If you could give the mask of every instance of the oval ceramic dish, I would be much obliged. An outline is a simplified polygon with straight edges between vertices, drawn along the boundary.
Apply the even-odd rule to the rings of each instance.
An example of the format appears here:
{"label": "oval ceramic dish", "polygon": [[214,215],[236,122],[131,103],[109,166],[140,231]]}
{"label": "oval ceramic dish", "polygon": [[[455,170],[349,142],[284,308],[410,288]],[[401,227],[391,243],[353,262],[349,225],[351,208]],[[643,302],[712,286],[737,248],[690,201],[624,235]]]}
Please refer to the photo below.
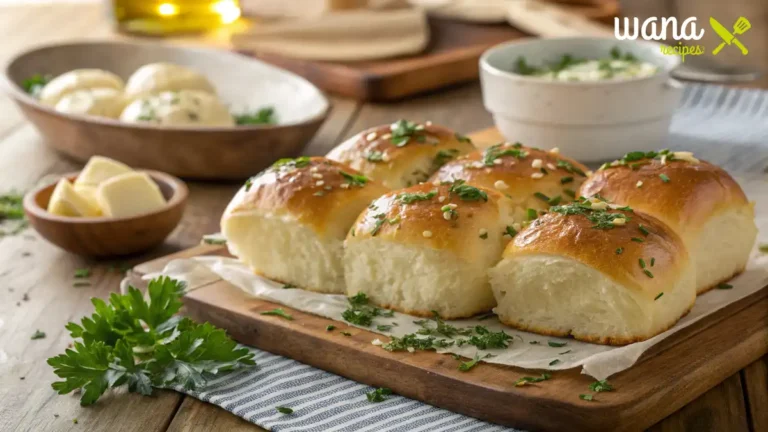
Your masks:
{"label": "oval ceramic dish", "polygon": [[[484,105],[493,115],[496,126],[507,140],[545,149],[557,147],[569,156],[581,161],[594,161],[618,158],[632,150],[663,148],[673,113],[680,101],[682,85],[670,77],[670,71],[680,64],[679,56],[666,56],[661,53],[659,44],[645,41],[622,41],[604,38],[555,38],[528,40],[502,44],[486,51],[480,59],[481,77]],[[551,64],[561,59],[565,53],[577,58],[597,59],[610,58],[614,46],[624,53],[631,53],[641,61],[652,63],[660,69],[650,77],[621,80],[584,81],[554,81],[532,76],[521,75],[514,72],[517,60],[522,57],[531,65]]]}
{"label": "oval ceramic dish", "polygon": [[[144,251],[160,244],[175,228],[182,218],[188,195],[188,187],[179,179],[164,173],[153,171],[146,171],[158,186],[166,200],[166,204],[162,209],[146,214],[123,218],[97,217],[68,217],[55,215],[46,211],[56,183],[40,187],[27,193],[24,198],[23,204],[26,215],[31,225],[42,237],[59,247],[75,254],[94,257],[110,257],[128,255]],[[62,176],[74,181],[79,173],[71,173]]]}
{"label": "oval ceramic dish", "polygon": [[[52,147],[73,158],[83,162],[97,154],[119,160],[131,166],[162,171],[183,177],[207,179],[241,179],[256,173],[278,158],[297,156],[318,130],[330,110],[330,103],[316,87],[301,77],[263,62],[230,52],[155,44],[116,42],[83,42],[48,46],[28,51],[14,58],[6,67],[5,76],[10,93],[26,116],[37,128]],[[265,106],[274,106],[279,124],[230,127],[171,127],[146,124],[130,124],[107,118],[63,114],[41,104],[20,87],[24,80],[36,74],[55,76],[76,68],[99,68],[113,72],[125,79],[140,66],[156,62],[171,62],[190,67],[208,77],[215,86],[220,97],[236,113]]]}

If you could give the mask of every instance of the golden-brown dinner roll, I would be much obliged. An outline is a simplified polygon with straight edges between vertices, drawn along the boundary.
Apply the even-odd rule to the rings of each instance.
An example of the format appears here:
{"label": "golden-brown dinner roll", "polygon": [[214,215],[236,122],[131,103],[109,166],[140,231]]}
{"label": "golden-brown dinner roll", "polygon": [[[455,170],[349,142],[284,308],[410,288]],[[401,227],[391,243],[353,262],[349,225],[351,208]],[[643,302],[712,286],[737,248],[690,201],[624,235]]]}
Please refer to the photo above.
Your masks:
{"label": "golden-brown dinner roll", "polygon": [[724,170],[707,162],[698,160],[689,152],[672,152],[664,150],[660,152],[632,152],[620,160],[603,166],[581,187],[581,194],[585,196],[599,195],[613,202],[625,204],[649,214],[667,224],[683,238],[696,268],[697,292],[703,293],[744,270],[757,235],[757,230],[754,220],[754,208],[736,181]]}
{"label": "golden-brown dinner roll", "polygon": [[417,184],[425,181],[444,163],[460,155],[473,151],[474,147],[469,139],[446,128],[434,125],[429,122],[421,124],[405,120],[400,120],[392,124],[380,126],[365,130],[341,144],[328,153],[328,158],[350,166],[373,178],[378,180],[391,189],[397,189]]}
{"label": "golden-brown dinner roll", "polygon": [[230,252],[260,275],[312,291],[335,293],[345,293],[342,259],[344,238],[360,212],[374,199],[389,191],[380,184],[363,176],[358,172],[340,164],[321,157],[302,157],[295,159],[282,159],[246,183],[228,205],[221,222],[221,230],[226,238]]}
{"label": "golden-brown dinner roll", "polygon": [[519,329],[555,336],[572,336],[579,340],[603,344],[622,345],[651,338],[672,326],[692,308],[696,295],[694,269],[682,240],[674,231],[653,217],[628,209],[611,209],[606,202],[594,199],[554,207],[519,233],[505,249],[502,261],[488,272],[498,306],[494,309],[503,323]]}
{"label": "golden-brown dinner roll", "polygon": [[496,190],[504,194],[515,203],[514,217],[518,222],[527,219],[528,209],[543,211],[551,206],[572,201],[576,197],[576,192],[587,177],[588,168],[575,160],[561,156],[558,151],[547,151],[524,146],[519,143],[502,143],[460,157],[445,164],[429,180],[440,182],[461,179],[470,184]]}
{"label": "golden-brown dinner roll", "polygon": [[345,244],[344,268],[348,296],[364,292],[374,304],[418,316],[432,316],[432,310],[447,319],[466,317],[490,310],[495,303],[487,277],[487,270],[499,260],[504,245],[515,231],[511,228],[511,201],[499,193],[458,182],[440,185],[422,184],[389,193],[373,202],[360,216],[348,235]]}

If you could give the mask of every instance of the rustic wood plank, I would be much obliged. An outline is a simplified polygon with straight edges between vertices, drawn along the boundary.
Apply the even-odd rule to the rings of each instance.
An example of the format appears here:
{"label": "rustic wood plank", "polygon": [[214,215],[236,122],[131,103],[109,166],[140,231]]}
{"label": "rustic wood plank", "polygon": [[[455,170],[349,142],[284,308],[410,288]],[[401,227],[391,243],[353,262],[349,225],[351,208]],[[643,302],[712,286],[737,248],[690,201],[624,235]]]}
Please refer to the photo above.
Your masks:
{"label": "rustic wood plank", "polygon": [[216,406],[198,400],[187,396],[181,405],[176,415],[166,431],[171,432],[206,432],[214,430],[218,430],[230,432],[260,432],[265,430],[234,415],[227,411]]}
{"label": "rustic wood plank", "polygon": [[715,387],[681,409],[649,429],[649,432],[720,431],[739,432],[748,430],[745,402],[743,395],[740,377],[738,373],[731,376]]}
{"label": "rustic wood plank", "polygon": [[768,431],[768,356],[764,356],[763,358],[756,361],[741,371],[742,379],[742,383],[747,401],[751,430],[755,432],[764,431]]}

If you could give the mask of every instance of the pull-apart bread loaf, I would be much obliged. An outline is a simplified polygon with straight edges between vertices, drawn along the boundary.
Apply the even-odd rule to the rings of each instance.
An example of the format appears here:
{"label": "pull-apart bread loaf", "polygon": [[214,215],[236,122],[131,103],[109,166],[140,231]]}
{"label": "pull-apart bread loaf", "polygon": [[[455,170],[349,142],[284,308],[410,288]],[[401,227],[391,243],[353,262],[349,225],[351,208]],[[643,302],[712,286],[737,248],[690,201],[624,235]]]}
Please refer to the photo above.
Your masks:
{"label": "pull-apart bread loaf", "polygon": [[511,201],[498,192],[476,187],[458,181],[437,185],[426,183],[391,192],[373,202],[360,216],[348,234],[345,245],[344,267],[348,296],[363,292],[377,305],[418,316],[432,316],[433,310],[446,319],[467,317],[490,310],[495,304],[486,271],[499,260],[504,246],[515,233],[511,217]]}
{"label": "pull-apart bread loaf", "polygon": [[505,250],[501,262],[488,272],[498,306],[494,309],[502,322],[518,329],[556,336],[572,336],[579,340],[603,344],[620,345],[648,339],[673,326],[693,305],[696,297],[694,270],[683,242],[677,234],[655,218],[593,198],[554,207],[515,236]]}
{"label": "pull-apart bread loaf", "polygon": [[754,220],[754,205],[748,201],[743,191],[735,180],[724,170],[707,162],[698,160],[689,152],[674,152],[663,150],[659,152],[631,152],[620,160],[606,164],[582,185],[581,192],[583,196],[599,195],[613,202],[624,204],[655,217],[668,225],[682,237],[695,264],[697,291],[703,293],[744,270],[757,235],[757,230]]}
{"label": "pull-apart bread loaf", "polygon": [[525,220],[529,208],[536,212],[543,211],[554,205],[570,202],[576,197],[576,192],[587,177],[588,168],[573,159],[561,156],[557,150],[547,151],[524,146],[519,143],[502,143],[460,157],[445,164],[434,174],[431,180],[440,182],[444,181],[463,180],[470,184],[496,190],[504,194],[515,203],[515,220]]}
{"label": "pull-apart bread loaf", "polygon": [[345,293],[342,259],[344,238],[360,212],[374,199],[389,191],[380,184],[341,164],[319,157],[301,157],[296,159],[282,159],[246,183],[228,205],[221,222],[221,230],[226,238],[230,252],[259,274],[271,279],[313,291],[335,293]]}
{"label": "pull-apart bread loaf", "polygon": [[434,125],[429,122],[421,124],[405,120],[400,120],[392,124],[380,126],[365,130],[341,144],[328,153],[327,157],[356,169],[365,175],[378,180],[391,189],[397,189],[417,184],[425,181],[442,165],[458,156],[476,150],[469,139],[446,128]]}

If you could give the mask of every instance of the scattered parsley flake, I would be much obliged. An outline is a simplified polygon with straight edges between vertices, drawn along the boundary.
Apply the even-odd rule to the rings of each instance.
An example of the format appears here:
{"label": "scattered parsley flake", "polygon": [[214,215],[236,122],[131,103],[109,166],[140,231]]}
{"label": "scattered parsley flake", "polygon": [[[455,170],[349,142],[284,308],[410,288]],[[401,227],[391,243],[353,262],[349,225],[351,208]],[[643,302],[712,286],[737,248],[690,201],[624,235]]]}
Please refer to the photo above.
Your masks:
{"label": "scattered parsley flake", "polygon": [[344,336],[349,337],[353,335],[351,333],[346,331],[343,331],[339,333],[342,334]]}
{"label": "scattered parsley flake", "polygon": [[564,185],[565,184],[567,184],[573,182],[574,178],[570,176],[565,176],[567,177],[563,177],[560,179],[560,183]]}
{"label": "scattered parsley flake", "polygon": [[521,149],[522,144],[517,143],[510,148],[505,148],[504,143],[500,143],[487,148],[483,153],[482,158],[483,165],[491,167],[495,165],[494,160],[507,156],[511,156],[519,159],[523,159],[528,155],[527,151]]}
{"label": "scattered parsley flake", "polygon": [[388,396],[392,395],[391,389],[387,388],[378,388],[373,391],[369,393],[366,393],[367,400],[372,403],[377,403],[382,402],[386,400]]}
{"label": "scattered parsley flake", "polygon": [[30,339],[33,340],[42,339],[46,337],[46,333],[39,330],[36,330],[33,334]]}
{"label": "scattered parsley flake", "polygon": [[383,156],[384,156],[383,152],[379,151],[370,151],[365,155],[365,159],[370,162],[374,162],[374,163],[383,161]]}
{"label": "scattered parsley flake", "polygon": [[643,269],[647,268],[646,267],[646,264],[644,260],[641,258],[638,259],[638,260],[640,268]]}
{"label": "scattered parsley flake", "polygon": [[632,236],[631,241],[639,243],[643,243],[644,241],[643,239],[635,237],[633,237]]}
{"label": "scattered parsley flake", "polygon": [[334,331],[332,330],[336,329],[335,325],[330,324],[326,326],[326,331]]}
{"label": "scattered parsley flake", "polygon": [[455,133],[455,137],[459,142],[466,143],[472,143],[471,139],[469,137],[462,135],[458,133]]}
{"label": "scattered parsley flake", "polygon": [[375,317],[389,317],[393,316],[393,312],[375,307],[369,304],[369,300],[366,294],[361,292],[354,296],[348,297],[349,308],[342,312],[342,318],[346,321],[359,326],[366,327],[370,327]]}
{"label": "scattered parsley flake", "polygon": [[614,387],[606,380],[599,380],[601,381],[596,381],[592,383],[589,385],[589,389],[594,392],[607,392],[614,391]]}
{"label": "scattered parsley flake", "polygon": [[650,233],[647,228],[640,224],[638,227],[639,230],[643,235],[648,236]]}
{"label": "scattered parsley flake", "polygon": [[339,171],[339,173],[347,182],[351,186],[363,187],[370,180],[366,176],[362,175],[351,174],[344,171]]}
{"label": "scattered parsley flake", "polygon": [[74,277],[77,278],[86,278],[90,277],[91,273],[90,269],[86,268],[81,268],[83,269],[76,269],[74,273]]}
{"label": "scattered parsley flake", "polygon": [[552,366],[557,364],[561,361],[559,359],[556,359],[552,360],[549,364],[549,366]]}
{"label": "scattered parsley flake", "polygon": [[669,177],[665,174],[661,173],[663,174],[659,174],[659,178],[663,181],[661,182],[668,183],[670,181]]}
{"label": "scattered parsley flake", "polygon": [[466,362],[462,362],[459,366],[458,369],[463,372],[467,372],[473,368],[478,364],[481,359],[487,358],[491,356],[491,354],[487,354],[483,357],[481,358],[478,353],[476,353],[473,359]]}
{"label": "scattered parsley flake", "polygon": [[593,401],[594,399],[593,395],[589,394],[581,394],[580,393],[579,398],[586,401]]}
{"label": "scattered parsley flake", "polygon": [[[557,165],[555,165],[559,168],[563,168],[570,173],[576,174],[583,177],[586,177],[586,173],[582,170],[576,167],[571,163],[567,161],[563,160],[558,160]],[[561,182],[562,184],[562,179]]]}
{"label": "scattered parsley flake", "polygon": [[293,409],[286,407],[279,406],[275,408],[277,409],[276,410],[282,414],[289,415],[294,413]]}
{"label": "scattered parsley flake", "polygon": [[718,289],[726,290],[728,289],[732,289],[733,287],[733,285],[725,283],[720,283],[715,287]]}
{"label": "scattered parsley flake", "polygon": [[547,373],[543,373],[540,377],[532,377],[526,376],[519,379],[515,382],[515,386],[519,386],[518,387],[527,385],[542,382],[551,379],[551,375]]}
{"label": "scattered parsley flake", "polygon": [[661,292],[654,298],[654,302],[655,301],[662,297],[664,294],[665,293]]}
{"label": "scattered parsley flake", "polygon": [[401,193],[397,195],[397,199],[399,199],[402,203],[407,204],[411,204],[418,201],[426,201],[430,200],[436,196],[438,192],[437,190],[433,190],[426,193],[421,192],[413,193]]}
{"label": "scattered parsley flake", "polygon": [[567,345],[567,342],[548,341],[548,345],[551,347],[563,347]]}
{"label": "scattered parsley flake", "polygon": [[618,247],[620,248],[617,248],[615,252],[617,255],[621,255],[622,254],[624,249],[622,247]]}
{"label": "scattered parsley flake", "polygon": [[648,269],[644,269],[643,272],[650,278],[654,278],[654,277],[653,273],[649,270]]}
{"label": "scattered parsley flake", "polygon": [[285,312],[282,308],[278,308],[268,311],[261,312],[260,315],[273,316],[277,316],[287,320],[293,320],[293,317],[289,314]]}
{"label": "scattered parsley flake", "polygon": [[473,186],[467,184],[462,180],[455,180],[449,189],[449,193],[457,195],[461,200],[468,201],[477,201],[481,200],[487,202],[488,198],[486,192],[483,191]]}

